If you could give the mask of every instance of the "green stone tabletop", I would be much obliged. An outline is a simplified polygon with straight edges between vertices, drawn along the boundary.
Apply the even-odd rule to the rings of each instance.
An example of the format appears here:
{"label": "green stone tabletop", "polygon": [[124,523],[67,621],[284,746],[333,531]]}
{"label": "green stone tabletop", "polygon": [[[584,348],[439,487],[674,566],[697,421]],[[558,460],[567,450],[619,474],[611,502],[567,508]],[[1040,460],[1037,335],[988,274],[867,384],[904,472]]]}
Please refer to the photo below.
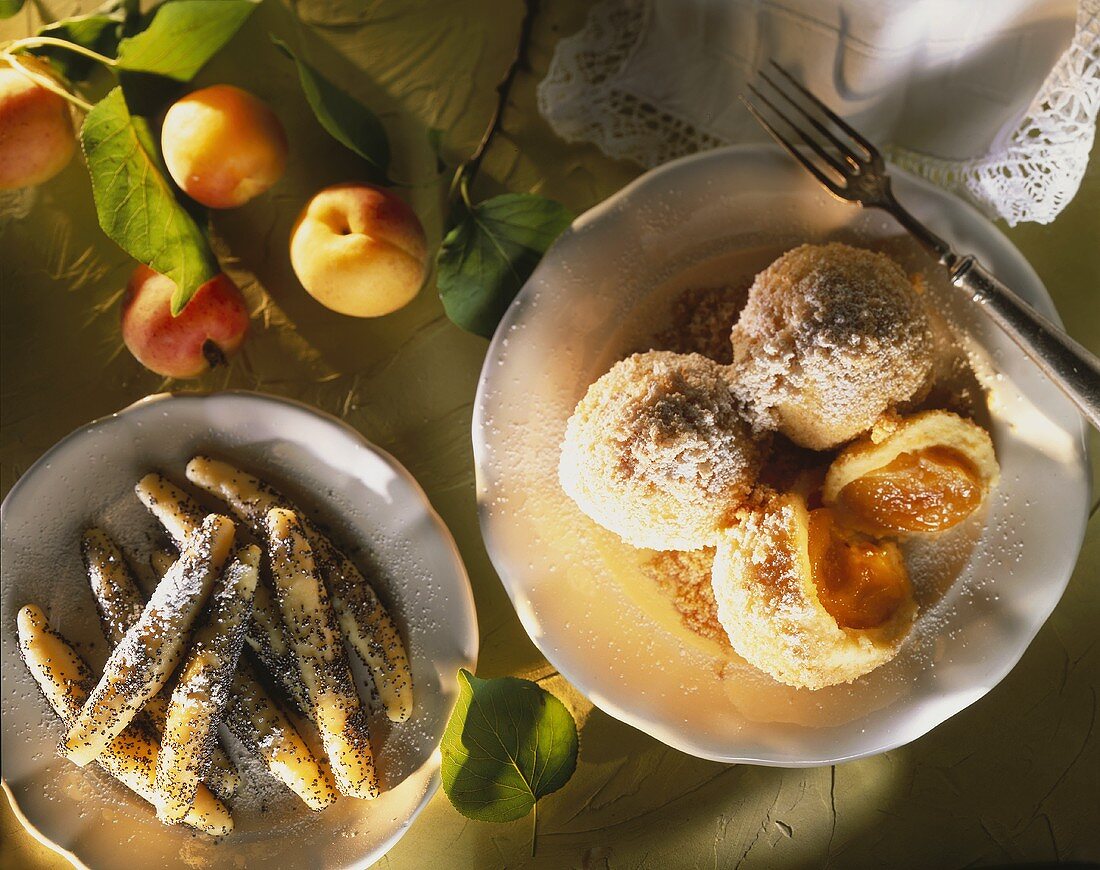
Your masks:
{"label": "green stone tabletop", "polygon": [[[295,397],[339,414],[410,468],[450,527],[464,555],[476,598],[481,634],[480,675],[516,674],[537,680],[568,703],[582,729],[579,765],[571,782],[540,804],[536,857],[531,857],[531,818],[503,825],[467,821],[440,792],[379,867],[778,868],[807,866],[925,868],[1100,858],[1098,692],[1100,681],[1100,517],[1093,516],[1080,562],[1063,600],[1011,675],[980,701],[908,747],[831,768],[796,770],[718,764],[683,755],[594,709],[552,669],[529,642],[485,553],[478,530],[469,430],[475,389],[486,343],[449,323],[432,288],[393,316],[371,321],[344,318],[324,310],[304,293],[290,270],[286,247],[291,224],[306,198],[325,184],[361,177],[361,166],[318,127],[297,88],[292,67],[269,42],[268,31],[278,32],[325,73],[378,111],[392,136],[396,175],[413,183],[408,193],[434,244],[440,237],[448,175],[438,179],[427,131],[442,129],[444,156],[452,165],[472,152],[496,104],[495,86],[511,60],[524,8],[520,0],[266,0],[234,42],[199,75],[198,85],[226,81],[248,88],[275,107],[289,132],[292,156],[286,177],[267,195],[214,219],[218,254],[253,306],[253,332],[240,359],[201,382],[202,388],[244,387]],[[0,485],[5,493],[37,457],[73,428],[170,385],[141,368],[121,346],[117,304],[133,264],[97,229],[87,175],[76,160],[56,179],[28,195],[0,198],[0,210],[19,215],[0,232],[0,342],[2,363]],[[558,39],[580,28],[589,5],[581,0],[548,0],[535,20],[529,68],[521,71],[473,192],[480,198],[505,190],[538,192],[560,200],[579,214],[638,175],[638,167],[559,140],[537,112],[534,95]],[[1100,352],[1100,166],[1096,157],[1078,196],[1053,224],[1005,229],[1044,280],[1073,336]],[[5,801],[2,811],[0,868],[63,867],[64,861],[24,833]],[[18,17],[0,24],[0,38],[26,35],[41,19],[90,9],[95,1],[32,0]]]}

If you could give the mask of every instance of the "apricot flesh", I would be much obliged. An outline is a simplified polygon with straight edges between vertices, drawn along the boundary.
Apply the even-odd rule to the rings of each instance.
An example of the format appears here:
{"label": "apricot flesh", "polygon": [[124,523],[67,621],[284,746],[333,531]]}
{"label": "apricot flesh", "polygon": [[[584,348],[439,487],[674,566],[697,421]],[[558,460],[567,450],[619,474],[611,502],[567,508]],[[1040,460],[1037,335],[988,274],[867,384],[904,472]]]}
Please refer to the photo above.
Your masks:
{"label": "apricot flesh", "polygon": [[161,147],[165,163],[172,178],[186,194],[207,207],[221,209],[238,207],[264,192],[277,182],[285,171],[288,147],[285,131],[277,117],[268,106],[247,91],[230,85],[216,85],[187,94],[168,109],[162,126]]}
{"label": "apricot flesh", "polygon": [[[58,174],[70,161],[75,151],[75,139],[69,105],[65,99],[36,83],[7,62],[0,61],[0,189],[14,189],[41,184]],[[44,62],[25,55],[18,59],[20,65],[42,75],[51,76],[49,68]]]}
{"label": "apricot flesh", "polygon": [[980,476],[971,461],[960,452],[946,446],[936,446],[900,454],[886,466],[863,475],[844,486],[837,499],[838,509],[862,528],[878,532],[936,532],[948,529],[965,519],[981,504],[984,490]]}
{"label": "apricot flesh", "polygon": [[199,288],[178,316],[172,316],[170,301],[176,286],[172,280],[144,265],[139,265],[131,276],[122,305],[122,333],[125,344],[137,360],[148,369],[163,376],[183,379],[197,377],[221,363],[243,343],[249,325],[249,315],[245,301],[239,289],[224,273],[220,273]]}
{"label": "apricot flesh", "polygon": [[426,274],[427,248],[424,230],[414,211],[398,197],[387,190],[366,184],[348,183],[325,188],[313,197],[300,214],[290,238],[290,259],[295,272],[303,286],[318,302],[339,313],[359,317],[377,317],[393,312],[410,302],[421,288]]}
{"label": "apricot flesh", "polygon": [[869,539],[845,529],[838,523],[831,508],[820,508],[809,512],[808,549],[815,587],[822,605],[841,627],[855,629],[875,628],[889,621],[908,596],[909,584],[908,574],[898,545],[891,541],[878,541]]}

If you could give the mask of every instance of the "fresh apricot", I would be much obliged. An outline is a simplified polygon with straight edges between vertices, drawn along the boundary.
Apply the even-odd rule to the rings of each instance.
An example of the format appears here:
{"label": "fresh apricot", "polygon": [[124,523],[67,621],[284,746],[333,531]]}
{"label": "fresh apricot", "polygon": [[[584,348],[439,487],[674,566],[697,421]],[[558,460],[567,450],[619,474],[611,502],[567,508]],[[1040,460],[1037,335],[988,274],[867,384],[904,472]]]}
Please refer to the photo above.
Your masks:
{"label": "fresh apricot", "polygon": [[131,276],[122,305],[121,325],[124,342],[135,358],[147,368],[161,375],[176,378],[195,378],[222,362],[240,347],[248,330],[249,314],[241,292],[225,274],[221,273],[201,286],[177,317],[171,314],[171,298],[177,286],[172,280],[144,265],[139,265]]}
{"label": "fresh apricot", "polygon": [[392,192],[368,184],[348,183],[325,188],[313,197],[299,216],[290,238],[290,259],[295,272],[305,289],[324,306],[343,314],[360,317],[377,317],[399,309],[415,297],[425,279],[427,251],[424,230],[414,211]]}
{"label": "fresh apricot", "polygon": [[189,93],[168,108],[162,127],[161,148],[165,163],[172,178],[185,193],[207,207],[221,209],[238,207],[267,190],[281,178],[286,166],[288,147],[285,132],[278,118],[266,104],[248,92],[230,85],[217,85]]}
{"label": "fresh apricot", "polygon": [[[69,105],[63,97],[42,86],[8,62],[0,61],[0,189],[13,189],[41,184],[58,174],[70,161],[75,151],[75,140]],[[36,74],[53,77],[47,63],[30,56],[21,55],[16,62]]]}

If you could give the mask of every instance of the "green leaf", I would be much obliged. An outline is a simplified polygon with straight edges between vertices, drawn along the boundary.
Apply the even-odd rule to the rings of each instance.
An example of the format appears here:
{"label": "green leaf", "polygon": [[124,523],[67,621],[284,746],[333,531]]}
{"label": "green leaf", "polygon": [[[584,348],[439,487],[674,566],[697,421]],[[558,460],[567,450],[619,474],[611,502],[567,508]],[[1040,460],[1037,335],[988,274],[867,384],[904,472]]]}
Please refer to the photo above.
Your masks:
{"label": "green leaf", "polygon": [[236,33],[255,9],[256,3],[251,0],[172,0],[159,7],[149,27],[140,33],[121,42],[118,55],[119,68],[133,72],[152,73],[183,82],[190,81],[198,72]]}
{"label": "green leaf", "polygon": [[482,680],[463,669],[459,671],[460,697],[442,738],[442,784],[454,807],[465,816],[479,821],[511,822],[528,814],[538,799],[561,788],[572,776],[577,762],[578,740],[575,722],[561,701],[532,682],[511,677]]}
{"label": "green leaf", "polygon": [[506,194],[485,201],[469,209],[444,239],[437,257],[439,290],[445,310],[449,318],[462,328],[485,337],[491,337],[500,319],[549,246],[571,222],[571,214],[559,203],[531,194]]}
{"label": "green leaf", "polygon": [[392,183],[389,179],[390,147],[386,131],[379,119],[370,109],[320,75],[313,67],[296,56],[282,40],[272,36],[273,42],[296,64],[303,93],[319,122],[332,137],[365,160],[369,164],[371,180],[379,184],[387,185]]}
{"label": "green leaf", "polygon": [[[137,16],[137,5],[131,0],[111,0],[94,12],[62,19],[39,28],[38,35],[64,40],[87,48],[108,57],[114,57],[128,23]],[[81,81],[86,79],[97,64],[94,60],[56,46],[42,46],[31,49],[32,53],[49,58],[55,68],[71,81]]]}
{"label": "green leaf", "polygon": [[121,89],[116,87],[88,113],[81,130],[81,139],[91,180],[99,223],[107,235],[134,258],[174,281],[177,287],[172,299],[173,314],[178,314],[199,287],[219,272],[218,264],[201,229],[177,201],[156,157],[157,149],[145,119],[131,115]]}
{"label": "green leaf", "polygon": [[24,0],[0,0],[0,19],[10,18],[17,14],[22,8],[24,4]]}

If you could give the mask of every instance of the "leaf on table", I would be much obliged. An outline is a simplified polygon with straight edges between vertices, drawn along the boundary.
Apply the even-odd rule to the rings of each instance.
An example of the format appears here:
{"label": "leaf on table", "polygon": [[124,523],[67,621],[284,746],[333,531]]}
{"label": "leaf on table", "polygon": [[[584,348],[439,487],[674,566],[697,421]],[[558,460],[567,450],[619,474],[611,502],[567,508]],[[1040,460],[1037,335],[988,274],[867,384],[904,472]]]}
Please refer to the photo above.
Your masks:
{"label": "leaf on table", "polygon": [[0,19],[10,18],[17,14],[22,8],[24,4],[24,0],[0,0]]}
{"label": "leaf on table", "polygon": [[202,231],[176,199],[159,163],[155,143],[145,119],[131,115],[121,89],[116,87],[88,112],[81,130],[81,140],[87,163],[99,222],[105,233],[131,256],[174,281],[176,289],[172,299],[173,314],[178,314],[199,287],[218,273],[218,264]]}
{"label": "leaf on table", "polygon": [[560,203],[532,194],[505,194],[485,201],[468,209],[443,241],[437,257],[439,290],[447,316],[460,327],[487,338],[491,337],[505,311],[551,244],[570,223],[573,217]]}
{"label": "leaf on table", "polygon": [[[116,55],[120,40],[126,35],[127,27],[139,17],[136,0],[109,0],[103,6],[91,13],[64,18],[41,27],[37,35],[59,39],[76,44],[112,58]],[[58,47],[48,45],[31,48],[32,52],[40,56],[47,57],[58,71],[71,81],[85,80],[98,65],[92,59]]]}
{"label": "leaf on table", "polygon": [[365,160],[370,167],[371,180],[378,184],[388,185],[392,183],[389,179],[390,147],[386,130],[376,115],[368,108],[347,93],[330,82],[307,63],[296,56],[282,40],[272,36],[272,41],[296,64],[300,82],[305,98],[322,126],[333,138]]}
{"label": "leaf on table", "polygon": [[256,8],[257,3],[252,0],[173,0],[159,6],[149,26],[142,32],[123,40],[119,45],[118,60],[120,69],[135,72],[152,73],[183,82],[190,81],[198,72],[236,33]]}
{"label": "leaf on table", "polygon": [[512,677],[482,680],[463,669],[459,671],[459,699],[444,732],[441,747],[443,788],[457,810],[473,820],[502,822],[513,821],[528,814],[538,799],[561,788],[572,776],[577,762],[578,740],[575,722],[563,703],[533,682]]}

